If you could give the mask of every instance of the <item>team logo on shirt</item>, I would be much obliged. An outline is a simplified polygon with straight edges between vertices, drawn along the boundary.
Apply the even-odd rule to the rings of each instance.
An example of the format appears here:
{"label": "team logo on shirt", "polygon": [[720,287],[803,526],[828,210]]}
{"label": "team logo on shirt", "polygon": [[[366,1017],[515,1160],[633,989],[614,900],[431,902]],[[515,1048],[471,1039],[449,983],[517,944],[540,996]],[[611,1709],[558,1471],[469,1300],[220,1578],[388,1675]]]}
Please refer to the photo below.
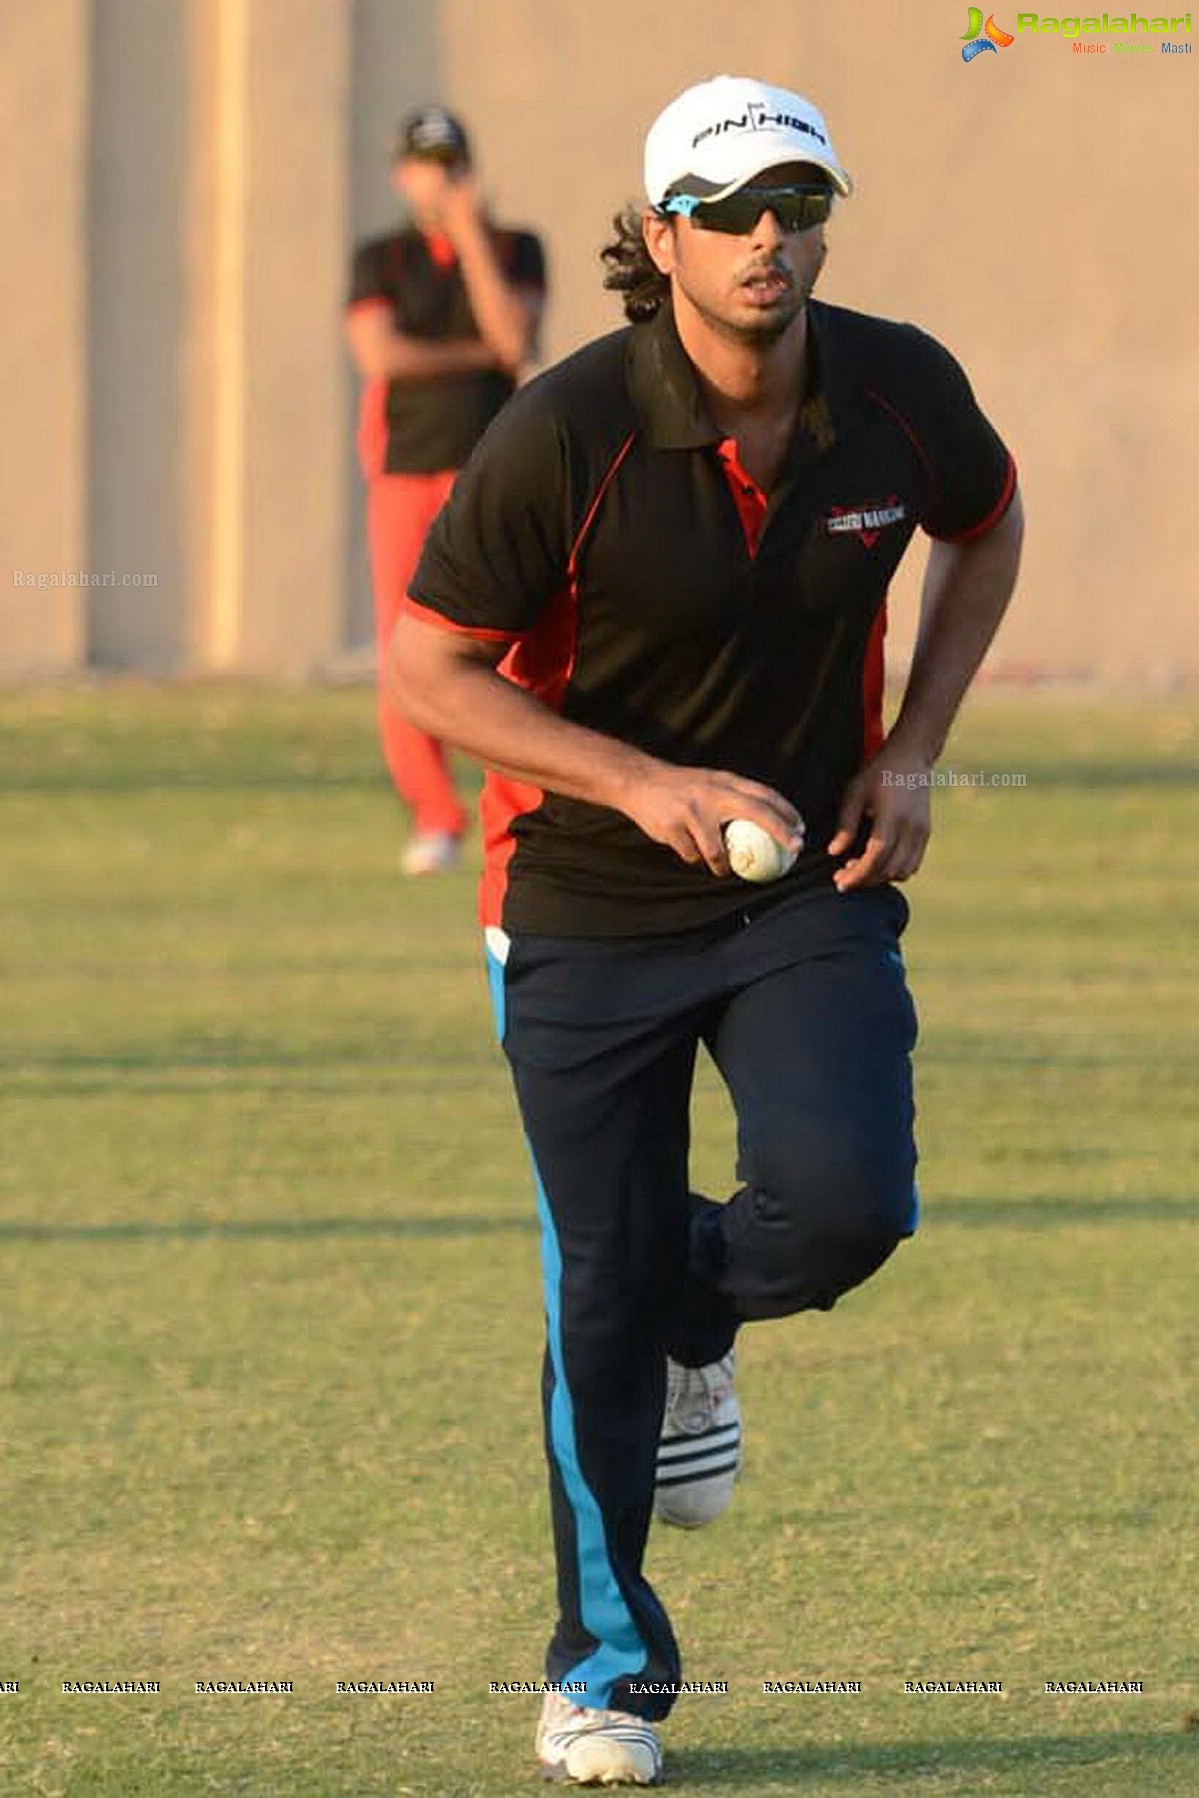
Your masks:
{"label": "team logo on shirt", "polygon": [[854,507],[831,507],[825,520],[826,530],[831,535],[854,534],[869,549],[875,545],[884,528],[905,520],[908,508],[893,494],[886,501],[867,503]]}

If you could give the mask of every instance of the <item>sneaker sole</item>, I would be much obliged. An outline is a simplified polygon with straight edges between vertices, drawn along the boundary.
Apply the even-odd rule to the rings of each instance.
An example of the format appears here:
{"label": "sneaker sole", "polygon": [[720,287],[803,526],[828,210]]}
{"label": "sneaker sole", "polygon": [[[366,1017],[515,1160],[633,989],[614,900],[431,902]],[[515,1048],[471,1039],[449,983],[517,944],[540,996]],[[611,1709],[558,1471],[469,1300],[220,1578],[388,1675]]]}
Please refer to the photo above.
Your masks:
{"label": "sneaker sole", "polygon": [[581,1779],[569,1773],[564,1768],[550,1766],[542,1762],[537,1762],[537,1770],[543,1781],[582,1788],[645,1788],[663,1785],[666,1781],[664,1772],[648,1778],[619,1775],[613,1778],[598,1776],[588,1776]]}
{"label": "sneaker sole", "polygon": [[[658,1769],[656,1773],[639,1772],[632,1768],[610,1774],[601,1768],[580,1774],[570,1770],[565,1759],[558,1762],[548,1762],[538,1756],[536,1766],[543,1779],[557,1783],[585,1787],[625,1788],[654,1786],[664,1782],[659,1749],[658,1756]],[[598,1748],[606,1745],[594,1744]]]}

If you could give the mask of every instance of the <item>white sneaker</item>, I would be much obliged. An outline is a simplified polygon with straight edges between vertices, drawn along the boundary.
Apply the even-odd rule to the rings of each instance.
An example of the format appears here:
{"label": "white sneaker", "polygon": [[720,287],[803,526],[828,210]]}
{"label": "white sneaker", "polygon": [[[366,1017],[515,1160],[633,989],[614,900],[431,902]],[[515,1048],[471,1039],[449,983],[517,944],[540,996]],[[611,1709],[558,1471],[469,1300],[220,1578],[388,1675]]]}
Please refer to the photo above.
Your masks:
{"label": "white sneaker", "polygon": [[720,1361],[700,1368],[689,1368],[667,1359],[667,1397],[657,1461],[655,1513],[662,1522],[682,1528],[699,1528],[715,1520],[728,1506],[740,1467],[742,1447],[741,1412],[734,1388],[734,1356],[732,1351]]}
{"label": "white sneaker", "polygon": [[461,857],[461,838],[447,831],[418,832],[408,842],[401,859],[401,868],[405,875],[416,876],[448,871],[457,865]]}
{"label": "white sneaker", "polygon": [[651,1786],[659,1783],[662,1772],[662,1753],[657,1731],[650,1721],[625,1712],[584,1708],[573,1703],[564,1693],[546,1693],[536,1737],[536,1753],[539,1770],[545,1778],[581,1785],[617,1786],[626,1785]]}

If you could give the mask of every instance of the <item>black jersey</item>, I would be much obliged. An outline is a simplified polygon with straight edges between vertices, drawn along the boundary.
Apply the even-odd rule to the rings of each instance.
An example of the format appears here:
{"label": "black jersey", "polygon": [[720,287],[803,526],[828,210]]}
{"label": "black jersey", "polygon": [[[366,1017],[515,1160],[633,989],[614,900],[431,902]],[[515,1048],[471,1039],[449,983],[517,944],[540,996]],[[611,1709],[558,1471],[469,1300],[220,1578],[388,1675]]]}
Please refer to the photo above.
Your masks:
{"label": "black jersey", "polygon": [[[363,391],[358,444],[366,473],[440,472],[461,467],[489,423],[514,390],[512,378],[498,367],[416,379],[368,381]],[[383,304],[389,307],[397,330],[425,341],[479,337],[478,329],[458,262],[448,239],[410,228],[360,244],[355,252],[348,305]],[[496,230],[492,235],[500,266],[511,285],[540,292],[545,287],[544,259],[539,239],[528,231]]]}
{"label": "black jersey", "polygon": [[521,390],[484,436],[430,534],[406,604],[425,618],[511,645],[500,669],[571,719],[674,763],[728,770],[774,786],[806,820],[807,846],[784,880],[761,894],[680,859],[616,811],[488,774],[483,807],[487,857],[482,917],[511,931],[580,936],[640,935],[695,927],[832,876],[827,852],[845,785],[881,740],[882,645],[887,587],[916,527],[950,541],[978,536],[997,522],[1014,494],[1015,466],[951,354],[920,330],[815,302],[808,307],[812,378],[778,481],[769,496],[758,490],[709,416],[668,305],[654,319],[594,342]]}

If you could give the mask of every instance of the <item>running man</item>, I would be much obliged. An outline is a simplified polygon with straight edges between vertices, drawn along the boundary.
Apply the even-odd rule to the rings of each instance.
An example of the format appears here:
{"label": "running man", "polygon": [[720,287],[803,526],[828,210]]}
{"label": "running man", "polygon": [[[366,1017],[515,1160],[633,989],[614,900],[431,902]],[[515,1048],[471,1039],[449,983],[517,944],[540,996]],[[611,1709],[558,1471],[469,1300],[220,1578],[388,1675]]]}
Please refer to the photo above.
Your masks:
{"label": "running man", "polygon": [[[632,325],[586,347],[524,389],[489,430],[431,534],[396,631],[399,699],[414,722],[486,763],[484,917],[497,1015],[536,1169],[548,1332],[544,1385],[559,1611],[546,1662],[550,1680],[535,1751],[545,1774],[581,1784],[654,1784],[662,1767],[657,1724],[670,1710],[681,1658],[665,1608],[642,1571],[650,1517],[694,1528],[728,1505],[741,1445],[731,1354],[741,1324],[831,1306],[877,1270],[916,1225],[911,1071],[916,1022],[898,946],[908,907],[896,884],[918,871],[929,834],[929,773],[1013,591],[1022,529],[1014,466],[952,355],[920,330],[812,300],[832,208],[852,190],[819,111],[805,98],[751,80],[721,77],[684,92],[659,116],[645,140],[645,211],[624,217],[604,258]],[[695,1057],[704,1042],[730,1090],[738,1121],[740,1186],[722,1205],[688,1185],[688,1114]],[[887,588],[917,525],[931,537],[918,646],[898,717],[883,731],[882,646]],[[721,827],[735,816],[754,821],[799,858],[772,886],[749,886],[730,874]]]}
{"label": "running man", "polygon": [[368,492],[368,525],[379,661],[379,725],[384,757],[397,794],[412,813],[413,831],[401,862],[410,875],[438,872],[457,862],[465,818],[441,742],[402,717],[388,691],[384,654],[428,529],[474,444],[511,393],[535,346],[545,289],[544,259],[538,238],[526,231],[500,230],[489,223],[473,177],[470,145],[462,123],[439,106],[427,106],[407,117],[398,131],[392,169],[393,186],[405,202],[412,222],[393,234],[361,243],[355,251],[346,325],[349,346],[363,381],[357,446]]}

